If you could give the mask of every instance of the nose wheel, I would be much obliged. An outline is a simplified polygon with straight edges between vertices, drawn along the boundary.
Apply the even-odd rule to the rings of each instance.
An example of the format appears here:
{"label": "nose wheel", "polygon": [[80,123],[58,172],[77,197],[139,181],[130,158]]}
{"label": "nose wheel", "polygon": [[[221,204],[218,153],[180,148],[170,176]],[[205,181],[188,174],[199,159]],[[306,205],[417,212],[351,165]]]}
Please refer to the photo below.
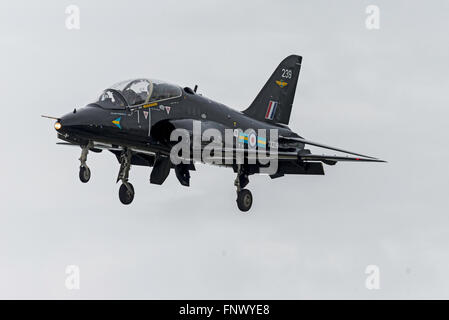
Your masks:
{"label": "nose wheel", "polygon": [[[121,181],[122,183],[119,189],[119,198],[121,202],[126,205],[130,204],[133,200],[135,194],[134,189],[132,184],[128,182],[129,173],[131,166],[132,151],[128,149],[125,149],[120,156],[120,166],[119,173],[117,178],[117,182]],[[81,155],[79,159],[80,161],[79,178],[81,182],[86,183],[90,180],[91,175],[91,171],[87,165],[87,156],[89,152],[89,149],[93,147],[93,143],[89,141],[89,143],[81,147],[82,149]]]}
{"label": "nose wheel", "polygon": [[80,181],[84,183],[86,183],[90,180],[91,174],[90,170],[86,163],[89,150],[92,146],[91,142],[88,143],[88,144],[81,147],[82,149],[81,155],[79,159],[81,164],[80,163],[79,177]]}

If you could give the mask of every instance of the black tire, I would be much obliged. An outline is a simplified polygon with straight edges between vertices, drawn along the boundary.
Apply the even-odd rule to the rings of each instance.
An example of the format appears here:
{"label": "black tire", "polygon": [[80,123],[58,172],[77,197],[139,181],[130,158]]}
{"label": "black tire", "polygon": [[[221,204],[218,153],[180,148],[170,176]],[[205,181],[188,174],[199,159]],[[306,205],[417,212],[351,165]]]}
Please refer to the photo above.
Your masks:
{"label": "black tire", "polygon": [[239,209],[244,212],[247,212],[251,208],[253,200],[252,195],[250,191],[246,189],[242,189],[239,193],[238,191],[237,199],[236,201]]}
{"label": "black tire", "polygon": [[86,183],[90,180],[91,174],[90,169],[86,166],[81,166],[79,172],[79,178],[81,182]]}
{"label": "black tire", "polygon": [[121,202],[126,205],[130,204],[133,201],[134,197],[134,189],[131,183],[127,183],[129,186],[131,190],[129,190],[127,186],[124,184],[121,185],[119,191],[119,197]]}

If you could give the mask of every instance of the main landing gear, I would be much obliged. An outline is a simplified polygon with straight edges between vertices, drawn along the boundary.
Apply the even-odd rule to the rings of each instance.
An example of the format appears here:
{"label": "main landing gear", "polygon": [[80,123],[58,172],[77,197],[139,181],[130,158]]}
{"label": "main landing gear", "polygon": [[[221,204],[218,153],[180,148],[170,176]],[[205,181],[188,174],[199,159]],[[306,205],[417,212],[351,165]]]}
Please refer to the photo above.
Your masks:
{"label": "main landing gear", "polygon": [[246,212],[250,209],[252,205],[253,199],[251,192],[247,189],[243,189],[249,182],[248,176],[243,170],[241,165],[238,165],[238,171],[237,176],[234,183],[237,189],[237,197],[236,201],[238,207],[241,211]]}
{"label": "main landing gear", "polygon": [[80,165],[79,176],[81,182],[86,183],[90,180],[91,174],[90,170],[86,163],[89,150],[92,146],[93,145],[90,141],[87,145],[83,146],[82,145],[82,150],[81,155],[79,159],[81,163]]}
{"label": "main landing gear", "polygon": [[[117,182],[121,181],[122,183],[119,189],[119,198],[122,203],[126,205],[132,203],[135,193],[133,185],[128,181],[129,177],[129,172],[131,167],[132,151],[126,147],[121,153],[119,158],[120,164],[119,172],[117,178]],[[236,186],[237,196],[236,202],[238,207],[242,212],[246,212],[250,210],[252,206],[253,200],[252,193],[247,189],[243,189],[249,184],[248,173],[242,165],[237,165],[237,175],[234,184]],[[93,144],[90,141],[88,144],[82,147],[81,155],[79,159],[81,163],[80,166],[79,177],[82,182],[86,183],[90,180],[91,172],[86,163],[89,149],[93,148]]]}
{"label": "main landing gear", "polygon": [[119,190],[119,198],[122,203],[126,205],[130,204],[133,200],[135,194],[134,189],[132,184],[128,182],[129,172],[131,165],[131,161],[132,153],[129,149],[125,149],[122,153],[120,157],[120,164],[121,162],[119,173],[117,178],[117,182],[121,180],[122,184]]}

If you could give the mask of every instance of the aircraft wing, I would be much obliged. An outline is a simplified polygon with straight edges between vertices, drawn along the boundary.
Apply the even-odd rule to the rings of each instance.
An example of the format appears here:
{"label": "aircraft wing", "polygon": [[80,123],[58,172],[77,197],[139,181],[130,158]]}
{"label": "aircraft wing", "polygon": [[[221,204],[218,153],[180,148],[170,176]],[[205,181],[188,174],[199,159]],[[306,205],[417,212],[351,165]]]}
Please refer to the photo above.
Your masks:
{"label": "aircraft wing", "polygon": [[[100,152],[103,150],[108,150],[112,152],[123,151],[123,147],[118,146],[114,146],[106,144],[95,142],[94,141],[93,146],[90,150],[94,152]],[[137,149],[132,149],[138,153],[142,153],[150,155],[154,155],[156,153],[150,151]],[[65,142],[58,142],[55,144],[62,145],[75,146],[80,147],[80,145],[75,143]]]}
{"label": "aircraft wing", "polygon": [[[364,156],[332,147],[328,149],[349,153],[355,155],[360,155],[357,157],[330,155],[320,155],[307,153],[303,154],[291,151],[280,151],[282,150],[268,152],[266,156],[274,157],[280,160],[300,160],[306,162],[313,162],[319,161],[329,165],[337,164],[336,162],[382,162],[386,162],[386,161],[372,157]],[[237,153],[244,154],[244,157],[248,159],[258,159],[258,151],[245,149],[233,148],[223,148],[221,156],[210,156],[206,158],[210,161],[217,160],[225,161],[228,160],[235,160]],[[114,153],[122,151],[124,149],[119,146],[114,146],[101,143],[95,142],[92,147],[91,151],[98,152],[102,150],[108,150]],[[134,149],[135,152],[141,153],[153,156],[156,154],[150,151]],[[58,145],[65,145],[78,146],[80,145],[68,142],[57,142]],[[203,148],[199,151],[202,152]],[[301,139],[301,140],[305,141],[307,140]],[[316,146],[319,144],[313,144]]]}
{"label": "aircraft wing", "polygon": [[[104,149],[111,150],[109,149],[116,150],[122,150],[122,148],[117,147],[113,147],[110,145],[102,144],[98,143],[94,143],[93,146],[93,148]],[[60,145],[75,146],[80,147],[80,145],[75,143],[65,142],[58,142],[55,144]]]}

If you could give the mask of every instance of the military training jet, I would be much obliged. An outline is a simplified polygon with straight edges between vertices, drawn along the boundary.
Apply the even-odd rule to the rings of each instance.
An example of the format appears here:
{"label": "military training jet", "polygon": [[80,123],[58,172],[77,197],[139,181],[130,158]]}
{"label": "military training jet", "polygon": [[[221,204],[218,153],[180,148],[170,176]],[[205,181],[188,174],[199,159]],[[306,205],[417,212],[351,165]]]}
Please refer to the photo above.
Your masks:
{"label": "military training jet", "polygon": [[[190,186],[190,171],[195,171],[195,163],[208,163],[232,168],[236,174],[237,204],[240,211],[247,211],[251,208],[253,200],[251,192],[244,187],[249,183],[248,177],[253,174],[268,172],[272,179],[291,174],[324,175],[323,164],[332,165],[342,161],[386,162],[379,159],[306,140],[288,128],[302,57],[297,55],[290,55],[280,63],[250,106],[242,112],[237,111],[197,93],[197,85],[194,90],[151,79],[137,79],[121,82],[104,90],[98,100],[61,117],[42,116],[56,120],[54,126],[61,144],[81,147],[79,178],[84,184],[90,180],[91,172],[86,163],[88,152],[100,152],[107,149],[116,156],[120,166],[117,180],[122,182],[118,192],[122,204],[130,204],[134,198],[134,189],[128,178],[131,165],[152,167],[150,183],[162,185],[173,168],[179,182],[184,186]],[[313,146],[348,154],[351,156],[313,154],[305,145]],[[180,149],[176,154],[181,162],[174,162],[171,151],[182,141],[188,144],[188,148]],[[257,161],[258,155],[266,155],[270,162]],[[172,135],[177,131],[187,133],[187,137],[179,134],[174,140]],[[223,147],[222,152],[217,151],[219,146]]]}

